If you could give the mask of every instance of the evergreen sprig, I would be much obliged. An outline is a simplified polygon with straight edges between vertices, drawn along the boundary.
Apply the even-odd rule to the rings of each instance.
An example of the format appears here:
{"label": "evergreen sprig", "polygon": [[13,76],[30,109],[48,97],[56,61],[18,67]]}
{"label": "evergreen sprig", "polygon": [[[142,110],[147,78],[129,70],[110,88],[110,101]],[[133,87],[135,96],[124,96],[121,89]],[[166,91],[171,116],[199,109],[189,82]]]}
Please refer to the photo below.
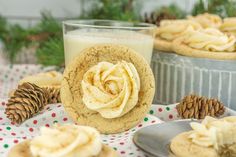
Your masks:
{"label": "evergreen sprig", "polygon": [[47,66],[52,65],[54,65],[62,67],[64,64],[64,55],[63,42],[62,37],[60,38],[51,38],[45,42],[43,42],[37,50],[36,53],[37,58],[39,63]]}

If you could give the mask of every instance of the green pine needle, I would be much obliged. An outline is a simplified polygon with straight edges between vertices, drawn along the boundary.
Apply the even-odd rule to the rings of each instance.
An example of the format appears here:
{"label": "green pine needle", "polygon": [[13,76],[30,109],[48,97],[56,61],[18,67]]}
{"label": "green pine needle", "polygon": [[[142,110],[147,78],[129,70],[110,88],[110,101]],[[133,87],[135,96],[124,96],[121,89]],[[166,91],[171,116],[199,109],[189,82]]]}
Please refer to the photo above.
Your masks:
{"label": "green pine needle", "polygon": [[63,42],[62,37],[57,39],[56,38],[52,38],[45,42],[37,49],[36,54],[37,58],[39,63],[47,66],[54,65],[59,66],[63,66],[64,64],[64,53]]}

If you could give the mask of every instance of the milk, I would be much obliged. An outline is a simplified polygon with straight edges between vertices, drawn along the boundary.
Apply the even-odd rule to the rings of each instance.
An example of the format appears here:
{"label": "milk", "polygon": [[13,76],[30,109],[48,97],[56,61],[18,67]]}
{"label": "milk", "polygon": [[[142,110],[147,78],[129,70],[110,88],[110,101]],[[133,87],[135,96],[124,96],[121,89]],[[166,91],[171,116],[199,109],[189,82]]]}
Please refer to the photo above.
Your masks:
{"label": "milk", "polygon": [[141,54],[150,64],[152,55],[154,38],[152,36],[143,34],[139,32],[129,31],[125,30],[121,30],[95,29],[79,29],[81,30],[77,30],[66,32],[64,35],[64,39],[65,61],[66,66],[73,58],[74,58],[83,50],[94,45],[98,44],[107,43],[118,44],[126,46],[133,49],[140,54]]}

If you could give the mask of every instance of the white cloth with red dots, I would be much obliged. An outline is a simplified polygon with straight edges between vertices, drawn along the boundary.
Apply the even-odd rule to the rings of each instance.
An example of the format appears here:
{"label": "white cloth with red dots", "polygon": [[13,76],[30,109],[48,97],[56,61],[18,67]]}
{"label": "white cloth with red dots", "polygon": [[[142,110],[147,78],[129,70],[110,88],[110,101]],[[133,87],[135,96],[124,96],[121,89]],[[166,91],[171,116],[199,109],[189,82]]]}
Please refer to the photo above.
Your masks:
{"label": "white cloth with red dots", "polygon": [[[39,134],[39,127],[44,126],[50,127],[55,123],[63,124],[64,123],[73,123],[71,119],[69,118],[62,105],[63,104],[54,104],[46,106],[44,110],[37,115],[18,126],[10,122],[6,117],[4,113],[7,101],[8,94],[12,89],[16,88],[18,81],[25,76],[56,69],[53,67],[43,67],[39,65],[12,65],[14,66],[6,65],[1,65],[0,68],[0,157],[5,157],[12,146],[26,139],[31,139]],[[152,105],[148,115],[142,120],[142,122],[135,127],[125,132],[118,134],[106,135],[102,135],[102,142],[110,146],[115,149],[119,153],[121,157],[145,157],[144,153],[133,144],[132,140],[133,134],[139,129],[151,125],[161,123],[165,121],[175,120],[178,119],[176,110],[175,105],[170,105],[166,106],[160,105]],[[229,114],[234,112],[228,109],[226,113]]]}

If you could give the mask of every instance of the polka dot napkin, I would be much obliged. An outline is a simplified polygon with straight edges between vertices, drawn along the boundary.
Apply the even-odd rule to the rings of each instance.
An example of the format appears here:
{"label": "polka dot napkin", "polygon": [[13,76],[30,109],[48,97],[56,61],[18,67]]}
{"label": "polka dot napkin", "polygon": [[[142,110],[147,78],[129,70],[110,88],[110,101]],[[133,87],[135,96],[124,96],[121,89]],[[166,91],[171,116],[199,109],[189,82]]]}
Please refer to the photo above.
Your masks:
{"label": "polka dot napkin", "polygon": [[[30,139],[34,137],[39,134],[39,127],[44,126],[49,127],[56,123],[62,124],[65,123],[73,123],[64,110],[63,106],[60,104],[55,104],[49,105],[40,113],[36,116],[26,121],[22,125],[18,126],[11,122],[5,117],[4,112],[6,101],[2,100],[0,104],[0,156],[2,157],[6,156],[10,148],[16,144],[26,139]],[[134,133],[141,128],[151,125],[161,123],[161,120],[155,116],[159,113],[161,116],[160,111],[164,114],[164,112],[172,112],[164,106],[157,106],[153,107],[149,112],[150,114],[145,117],[142,122],[135,127],[125,132],[117,134],[107,135],[102,135],[102,142],[109,145],[113,148],[122,156],[127,157],[125,156],[136,157],[144,157],[143,151],[141,151],[133,144],[132,139]],[[166,117],[159,117],[164,120]]]}

